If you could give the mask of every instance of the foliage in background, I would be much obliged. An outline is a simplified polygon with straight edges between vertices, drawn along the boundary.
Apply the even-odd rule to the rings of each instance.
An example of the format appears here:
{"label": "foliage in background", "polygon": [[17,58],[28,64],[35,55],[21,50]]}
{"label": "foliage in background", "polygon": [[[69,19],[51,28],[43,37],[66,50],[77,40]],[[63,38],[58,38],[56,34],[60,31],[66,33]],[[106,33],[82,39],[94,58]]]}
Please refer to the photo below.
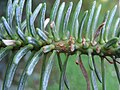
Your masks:
{"label": "foliage in background", "polygon": [[[117,5],[110,11],[108,11],[103,19],[103,21],[99,20],[99,17],[101,9],[101,5],[97,5],[94,0],[93,5],[90,11],[87,10],[80,15],[79,14],[82,4],[82,0],[78,2],[76,7],[74,7],[71,1],[68,6],[63,2],[58,10],[60,2],[59,0],[56,1],[50,14],[50,20],[48,17],[45,21],[45,14],[47,9],[45,3],[41,4],[41,2],[33,12],[32,7],[32,0],[27,0],[26,5],[26,17],[22,17],[25,0],[15,0],[12,3],[12,0],[8,0],[6,17],[2,17],[0,25],[1,33],[0,32],[1,46],[0,55],[1,61],[9,53],[10,58],[6,72],[4,81],[3,86],[3,90],[9,89],[12,83],[16,70],[21,59],[26,55],[30,58],[26,61],[26,65],[24,69],[18,84],[18,90],[23,90],[25,83],[27,80],[28,76],[30,76],[39,60],[42,60],[42,66],[40,84],[40,90],[46,90],[48,83],[51,71],[54,64],[54,60],[57,59],[59,64],[60,72],[60,78],[59,89],[62,90],[64,89],[64,83],[67,89],[70,88],[66,73],[66,69],[67,63],[70,59],[69,58],[74,55],[76,59],[76,62],[80,67],[87,84],[87,90],[90,90],[90,85],[94,90],[98,90],[97,85],[96,76],[102,85],[102,90],[106,90],[105,70],[105,66],[104,62],[106,59],[109,63],[114,65],[119,83],[120,83],[120,75],[117,63],[120,64],[119,60],[118,60],[120,52],[119,51],[119,40],[120,28],[119,24],[120,22],[120,18],[115,19],[115,24],[111,27],[113,19],[117,10]],[[80,58],[84,55],[88,55],[88,64],[87,64],[83,64],[87,61],[84,61]],[[97,55],[101,58],[100,62],[96,65],[96,59],[93,57]],[[35,25],[35,19],[39,16],[39,26]],[[100,72],[98,69],[98,64],[101,68]],[[88,76],[88,71],[92,75]],[[85,68],[86,65],[88,65],[87,70]],[[110,61],[109,59],[110,58],[114,61]],[[114,29],[111,31],[110,30],[110,28]],[[62,60],[64,55],[64,60]],[[39,13],[40,11],[40,15],[38,15]],[[70,65],[73,63],[69,64]],[[91,86],[90,84],[91,81]],[[96,7],[97,6],[97,10]],[[72,8],[73,7],[73,11]]]}

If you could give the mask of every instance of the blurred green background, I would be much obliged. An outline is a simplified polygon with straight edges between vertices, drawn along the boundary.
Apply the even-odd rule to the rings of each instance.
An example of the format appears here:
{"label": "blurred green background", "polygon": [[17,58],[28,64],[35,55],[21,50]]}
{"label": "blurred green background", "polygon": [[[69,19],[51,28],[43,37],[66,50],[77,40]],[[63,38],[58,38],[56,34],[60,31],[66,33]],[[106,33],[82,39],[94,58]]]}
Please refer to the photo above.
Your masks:
{"label": "blurred green background", "polygon": [[[69,60],[67,68],[67,76],[69,80],[71,90],[86,90],[86,82],[84,78],[82,73],[81,72],[80,67],[75,64],[76,56],[74,55],[69,58]],[[114,68],[115,67],[107,62],[105,62],[106,76],[106,82],[107,90],[120,90],[118,82]],[[48,90],[58,90],[59,86],[59,82],[60,74],[57,59],[56,61],[53,68],[49,83]],[[41,67],[41,62],[39,62],[39,63],[36,67],[35,71],[31,77],[30,76],[27,84],[25,90],[38,90],[39,84],[39,75]],[[106,11],[109,10],[110,10],[116,5],[114,4],[118,4],[118,0],[96,0],[97,2],[97,7],[100,4],[102,4],[102,10],[99,19],[99,24],[102,21]],[[41,2],[46,2],[47,4],[47,10],[46,17],[49,17],[50,11],[55,0],[33,0],[33,9]],[[89,11],[92,6],[92,2],[95,0],[83,0],[83,4],[81,14],[79,15],[83,15],[83,12],[88,9]],[[7,1],[7,0],[0,0],[0,16],[6,15],[5,14],[6,7]],[[87,57],[86,56],[82,56],[83,59],[82,59],[86,69],[87,69],[88,73],[90,74]],[[74,2],[74,6],[76,6],[76,5],[79,0],[61,0],[61,2],[66,2],[66,4],[71,1]],[[96,56],[95,61],[96,59],[97,66],[100,67],[101,61],[100,63],[100,58]],[[15,88],[17,83],[19,79],[18,80],[17,76],[19,73],[16,76],[15,80],[14,81],[14,86],[11,88]],[[99,90],[102,90],[101,85],[101,83],[97,82],[98,84]],[[64,54],[62,58],[63,60],[65,59]],[[22,61],[20,65],[23,65]],[[117,17],[118,15],[118,11],[116,16]],[[19,70],[18,68],[18,72],[20,72]]]}

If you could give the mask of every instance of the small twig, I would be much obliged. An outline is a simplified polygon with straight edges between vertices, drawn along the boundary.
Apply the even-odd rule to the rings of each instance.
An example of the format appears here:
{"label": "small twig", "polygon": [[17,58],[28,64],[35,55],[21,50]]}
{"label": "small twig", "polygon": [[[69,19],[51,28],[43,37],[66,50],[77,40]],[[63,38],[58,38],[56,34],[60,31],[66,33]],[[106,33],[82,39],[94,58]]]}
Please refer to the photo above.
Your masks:
{"label": "small twig", "polygon": [[79,57],[79,61],[76,61],[76,64],[79,65],[82,72],[86,80],[87,84],[87,90],[90,90],[90,82],[87,71],[86,70],[83,64],[80,56]]}
{"label": "small twig", "polygon": [[[114,64],[114,62],[110,61],[107,57],[103,57],[111,64]],[[116,60],[114,61],[117,62],[119,65],[120,63],[120,62]],[[111,58],[113,59],[112,56]]]}
{"label": "small twig", "polygon": [[120,64],[120,61],[119,63],[116,59],[115,62],[118,62],[116,63]]}
{"label": "small twig", "polygon": [[104,55],[104,57],[110,64],[114,64],[115,63],[111,61],[106,57]]}

